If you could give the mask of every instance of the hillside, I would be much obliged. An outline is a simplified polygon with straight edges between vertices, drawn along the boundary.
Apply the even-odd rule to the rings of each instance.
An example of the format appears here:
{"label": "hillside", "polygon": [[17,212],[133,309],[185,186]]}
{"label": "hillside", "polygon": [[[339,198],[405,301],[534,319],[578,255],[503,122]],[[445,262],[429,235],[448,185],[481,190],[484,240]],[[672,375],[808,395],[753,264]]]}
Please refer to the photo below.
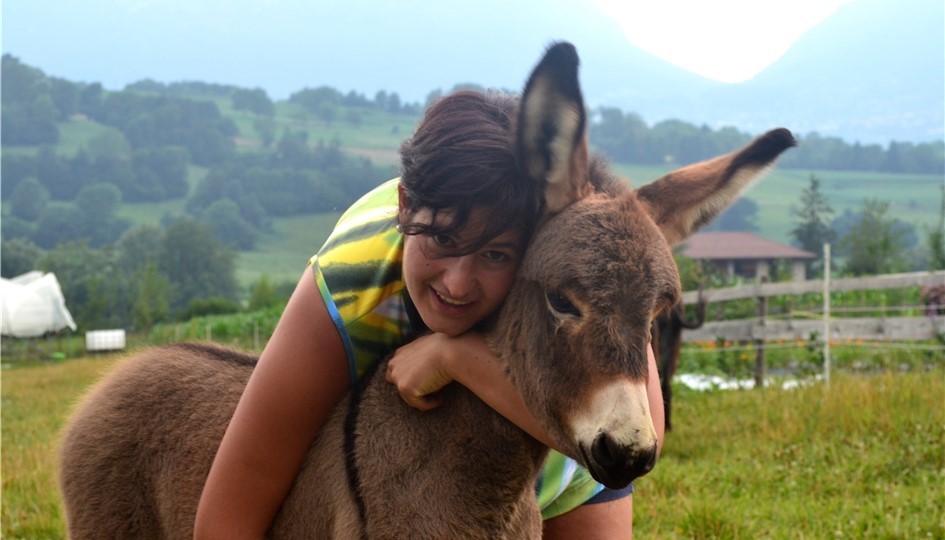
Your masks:
{"label": "hillside", "polygon": [[[272,101],[261,91],[193,81],[166,85],[148,79],[119,92],[108,92],[93,84],[70,83],[4,55],[3,154],[4,238],[30,238],[45,249],[83,236],[85,216],[71,208],[77,192],[99,181],[118,185],[122,200],[107,235],[94,234],[92,248],[116,240],[124,225],[167,224],[186,216],[216,227],[222,239],[242,252],[236,275],[244,287],[266,273],[279,281],[294,280],[305,260],[327,234],[336,213],[367,188],[396,174],[398,146],[419,119],[419,106],[377,95],[374,99],[325,87],[300,90],[289,99]],[[944,148],[941,142],[934,145],[856,146],[837,139],[807,137],[785,156],[776,172],[746,195],[758,210],[747,218],[762,236],[789,243],[797,204],[811,174],[816,174],[837,215],[856,214],[867,197],[890,202],[890,212],[920,235],[937,220]],[[745,144],[752,134],[729,129],[713,130],[676,119],[649,126],[636,115],[615,109],[597,109],[589,130],[596,149],[618,160],[617,170],[638,185],[679,166],[720,154]],[[33,175],[49,190],[50,203],[28,215],[10,213],[18,185]],[[8,126],[28,126],[41,141],[9,143],[7,137],[24,137],[27,131]],[[240,99],[254,95],[258,102],[250,108]],[[854,164],[864,170],[847,171]]]}

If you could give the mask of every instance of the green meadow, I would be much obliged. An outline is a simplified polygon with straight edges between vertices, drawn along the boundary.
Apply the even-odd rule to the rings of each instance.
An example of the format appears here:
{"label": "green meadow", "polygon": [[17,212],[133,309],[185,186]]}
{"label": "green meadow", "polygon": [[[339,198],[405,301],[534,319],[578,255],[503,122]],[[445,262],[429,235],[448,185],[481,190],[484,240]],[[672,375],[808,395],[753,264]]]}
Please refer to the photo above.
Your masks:
{"label": "green meadow", "polygon": [[[837,373],[828,387],[818,383],[791,390],[776,389],[700,392],[677,388],[674,404],[674,430],[667,435],[662,455],[654,471],[636,482],[634,533],[640,538],[742,539],[899,538],[945,538],[945,371],[939,366],[923,371],[859,374]],[[58,436],[73,406],[87,388],[122,358],[116,355],[39,364],[20,363],[2,370],[2,538],[12,539],[64,539],[65,523],[56,481],[56,451]]]}

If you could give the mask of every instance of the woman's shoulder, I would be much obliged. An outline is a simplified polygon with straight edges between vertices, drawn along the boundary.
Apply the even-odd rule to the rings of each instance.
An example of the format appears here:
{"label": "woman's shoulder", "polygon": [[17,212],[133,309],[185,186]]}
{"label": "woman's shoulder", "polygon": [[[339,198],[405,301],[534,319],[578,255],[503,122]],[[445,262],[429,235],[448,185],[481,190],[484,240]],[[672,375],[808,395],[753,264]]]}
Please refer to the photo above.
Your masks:
{"label": "woman's shoulder", "polygon": [[395,179],[382,184],[360,199],[344,214],[327,241],[311,260],[323,294],[327,293],[336,304],[343,319],[350,322],[371,311],[387,298],[403,290],[402,274],[403,236],[397,229],[397,187],[399,180]]}

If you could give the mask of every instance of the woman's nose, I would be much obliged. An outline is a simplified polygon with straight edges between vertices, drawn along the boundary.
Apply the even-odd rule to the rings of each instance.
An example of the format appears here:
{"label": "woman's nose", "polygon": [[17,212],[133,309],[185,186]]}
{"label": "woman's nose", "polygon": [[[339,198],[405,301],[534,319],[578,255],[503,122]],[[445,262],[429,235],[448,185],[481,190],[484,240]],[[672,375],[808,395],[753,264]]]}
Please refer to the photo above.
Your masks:
{"label": "woman's nose", "polygon": [[474,256],[466,255],[468,256],[451,257],[446,260],[446,266],[442,275],[442,281],[446,291],[452,299],[459,300],[463,300],[475,290],[476,282],[474,260]]}

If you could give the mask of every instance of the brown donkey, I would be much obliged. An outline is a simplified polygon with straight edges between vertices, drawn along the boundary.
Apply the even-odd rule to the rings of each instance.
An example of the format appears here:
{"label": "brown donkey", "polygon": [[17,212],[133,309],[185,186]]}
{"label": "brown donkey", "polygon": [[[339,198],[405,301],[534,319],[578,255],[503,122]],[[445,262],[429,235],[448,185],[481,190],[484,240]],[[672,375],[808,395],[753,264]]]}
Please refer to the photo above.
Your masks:
{"label": "brown donkey", "polygon": [[[645,392],[651,321],[655,315],[675,304],[680,295],[679,277],[669,248],[731,204],[742,188],[768,170],[778,155],[796,142],[786,129],[771,130],[740,151],[676,171],[634,192],[612,176],[587,151],[585,110],[577,79],[578,57],[570,43],[552,45],[530,77],[521,100],[515,144],[525,173],[544,185],[547,214],[528,249],[516,281],[488,337],[533,414],[564,451],[589,469],[593,476],[608,486],[621,487],[654,467],[657,440]],[[341,402],[327,420],[269,534],[281,538],[540,538],[542,527],[533,489],[547,450],[459,385],[448,385],[442,407],[424,413],[406,406],[394,386],[384,382],[384,365]],[[91,391],[68,427],[62,444],[61,483],[72,538],[190,538],[200,492],[218,445],[253,366],[254,358],[208,345],[174,345],[144,352],[125,362]]]}

